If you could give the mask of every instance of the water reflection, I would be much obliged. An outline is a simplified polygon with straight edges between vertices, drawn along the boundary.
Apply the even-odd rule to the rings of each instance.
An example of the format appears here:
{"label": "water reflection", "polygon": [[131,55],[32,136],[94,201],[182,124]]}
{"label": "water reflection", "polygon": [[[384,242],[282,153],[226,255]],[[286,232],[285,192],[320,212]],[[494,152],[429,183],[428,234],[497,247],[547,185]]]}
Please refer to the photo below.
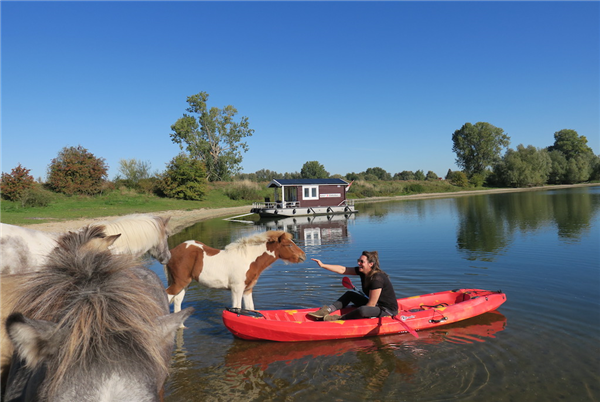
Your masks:
{"label": "water reflection", "polygon": [[348,224],[356,219],[354,214],[346,215],[334,215],[290,217],[278,219],[267,218],[253,221],[236,220],[232,221],[221,219],[199,222],[170,237],[168,245],[172,248],[186,240],[197,240],[216,248],[222,248],[236,240],[233,236],[239,237],[270,230],[283,230],[292,234],[295,242],[300,246],[321,246],[325,244],[342,244],[348,242],[349,237]]}
{"label": "water reflection", "polygon": [[294,236],[294,241],[300,245],[311,246],[320,246],[326,244],[342,244],[348,242],[349,235],[348,228],[348,223],[354,221],[355,214],[345,215],[341,215],[317,216],[291,217],[280,219],[267,219],[256,222],[256,225],[267,230],[283,230],[290,233]]}
{"label": "water reflection", "polygon": [[517,235],[523,235],[547,232],[556,230],[558,237],[564,241],[577,241],[590,230],[592,221],[600,208],[600,199],[597,186],[592,188],[582,188],[577,191],[565,190],[524,192],[516,194],[487,195],[456,198],[455,203],[459,218],[457,229],[457,248],[466,255],[468,260],[492,261],[508,247]]}

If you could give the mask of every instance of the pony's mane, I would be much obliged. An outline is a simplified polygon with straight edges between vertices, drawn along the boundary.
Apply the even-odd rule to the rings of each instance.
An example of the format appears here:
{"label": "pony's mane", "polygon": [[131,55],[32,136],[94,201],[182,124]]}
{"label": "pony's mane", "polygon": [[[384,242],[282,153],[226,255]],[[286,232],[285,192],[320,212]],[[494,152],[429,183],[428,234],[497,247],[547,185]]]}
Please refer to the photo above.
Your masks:
{"label": "pony's mane", "polygon": [[283,233],[289,241],[294,237],[291,234],[283,231],[268,231],[241,238],[230,244],[225,247],[226,250],[245,248],[245,247],[258,245],[277,240]]}
{"label": "pony's mane", "polygon": [[68,372],[86,373],[92,369],[93,364],[105,362],[110,365],[126,356],[134,355],[140,360],[139,368],[157,374],[166,376],[168,368],[159,342],[154,335],[157,317],[165,314],[159,300],[153,297],[139,277],[139,269],[144,269],[131,255],[113,255],[108,250],[100,251],[84,247],[87,242],[104,234],[101,226],[88,226],[76,232],[69,232],[58,239],[58,246],[49,256],[45,267],[37,272],[13,275],[19,285],[18,290],[5,288],[13,306],[19,306],[13,310],[29,318],[54,322],[66,333],[55,357],[48,362],[47,373],[48,395],[52,395],[68,376]]}
{"label": "pony's mane", "polygon": [[114,220],[95,223],[94,226],[104,226],[106,235],[122,234],[112,246],[115,251],[120,254],[125,253],[137,254],[146,251],[149,244],[155,245],[164,236],[169,234],[166,222],[163,218],[156,216],[144,214],[134,214],[121,217]]}

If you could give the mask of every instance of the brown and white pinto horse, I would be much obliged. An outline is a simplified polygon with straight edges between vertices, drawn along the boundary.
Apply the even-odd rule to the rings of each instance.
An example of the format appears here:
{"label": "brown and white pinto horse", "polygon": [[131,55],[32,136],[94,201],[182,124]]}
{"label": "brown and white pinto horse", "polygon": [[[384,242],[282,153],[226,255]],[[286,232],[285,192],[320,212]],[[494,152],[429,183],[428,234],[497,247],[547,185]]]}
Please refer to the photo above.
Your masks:
{"label": "brown and white pinto horse", "polygon": [[242,300],[246,309],[254,309],[252,294],[253,288],[262,272],[278,259],[293,263],[303,262],[306,258],[305,254],[292,240],[292,235],[283,231],[269,231],[244,238],[228,245],[224,250],[215,249],[195,240],[183,242],[171,250],[171,259],[165,267],[168,284],[167,292],[169,301],[174,303],[174,312],[180,311],[186,288],[194,280],[207,288],[231,289],[232,307],[242,308]]}

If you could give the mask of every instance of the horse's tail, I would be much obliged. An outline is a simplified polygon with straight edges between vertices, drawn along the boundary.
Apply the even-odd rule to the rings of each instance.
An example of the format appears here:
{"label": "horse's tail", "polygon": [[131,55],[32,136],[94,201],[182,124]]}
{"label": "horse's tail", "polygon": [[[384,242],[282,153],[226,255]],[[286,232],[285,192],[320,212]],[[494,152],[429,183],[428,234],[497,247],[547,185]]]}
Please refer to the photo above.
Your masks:
{"label": "horse's tail", "polygon": [[163,265],[166,278],[167,278],[167,285],[169,286],[173,284],[174,280],[173,276],[168,266],[168,264],[164,264],[166,265]]}

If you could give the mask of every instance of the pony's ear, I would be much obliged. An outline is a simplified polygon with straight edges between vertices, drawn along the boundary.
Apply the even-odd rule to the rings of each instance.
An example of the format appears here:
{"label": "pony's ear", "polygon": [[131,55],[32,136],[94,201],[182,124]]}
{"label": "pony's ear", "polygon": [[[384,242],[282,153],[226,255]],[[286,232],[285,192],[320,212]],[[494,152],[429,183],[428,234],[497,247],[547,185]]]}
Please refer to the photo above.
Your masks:
{"label": "pony's ear", "polygon": [[162,336],[163,340],[167,342],[172,342],[175,331],[179,328],[183,327],[183,324],[188,317],[193,313],[195,309],[191,306],[176,313],[169,314],[158,317],[158,327],[161,332],[159,336]]}
{"label": "pony's ear", "polygon": [[109,250],[109,247],[113,245],[116,240],[122,235],[117,233],[116,235],[112,235],[99,238],[92,238],[86,243],[82,246],[82,250],[94,252],[103,252]]}
{"label": "pony's ear", "polygon": [[171,216],[166,216],[168,217],[162,217],[163,223],[164,221],[164,226],[168,226],[167,225],[169,222],[171,218]]}
{"label": "pony's ear", "polygon": [[280,243],[286,240],[290,240],[291,239],[291,235],[285,231],[281,233],[281,234],[278,238],[278,242]]}
{"label": "pony's ear", "polygon": [[35,320],[24,317],[21,313],[13,313],[6,319],[6,328],[8,335],[14,346],[16,352],[19,357],[25,361],[27,366],[34,367],[38,365],[44,358],[54,355],[59,349],[60,342],[63,337],[62,331],[57,330],[58,325],[49,321],[39,320]]}
{"label": "pony's ear", "polygon": [[106,244],[106,248],[107,248],[114,244],[114,243],[121,235],[120,233],[118,234],[107,236],[104,240],[104,241]]}

